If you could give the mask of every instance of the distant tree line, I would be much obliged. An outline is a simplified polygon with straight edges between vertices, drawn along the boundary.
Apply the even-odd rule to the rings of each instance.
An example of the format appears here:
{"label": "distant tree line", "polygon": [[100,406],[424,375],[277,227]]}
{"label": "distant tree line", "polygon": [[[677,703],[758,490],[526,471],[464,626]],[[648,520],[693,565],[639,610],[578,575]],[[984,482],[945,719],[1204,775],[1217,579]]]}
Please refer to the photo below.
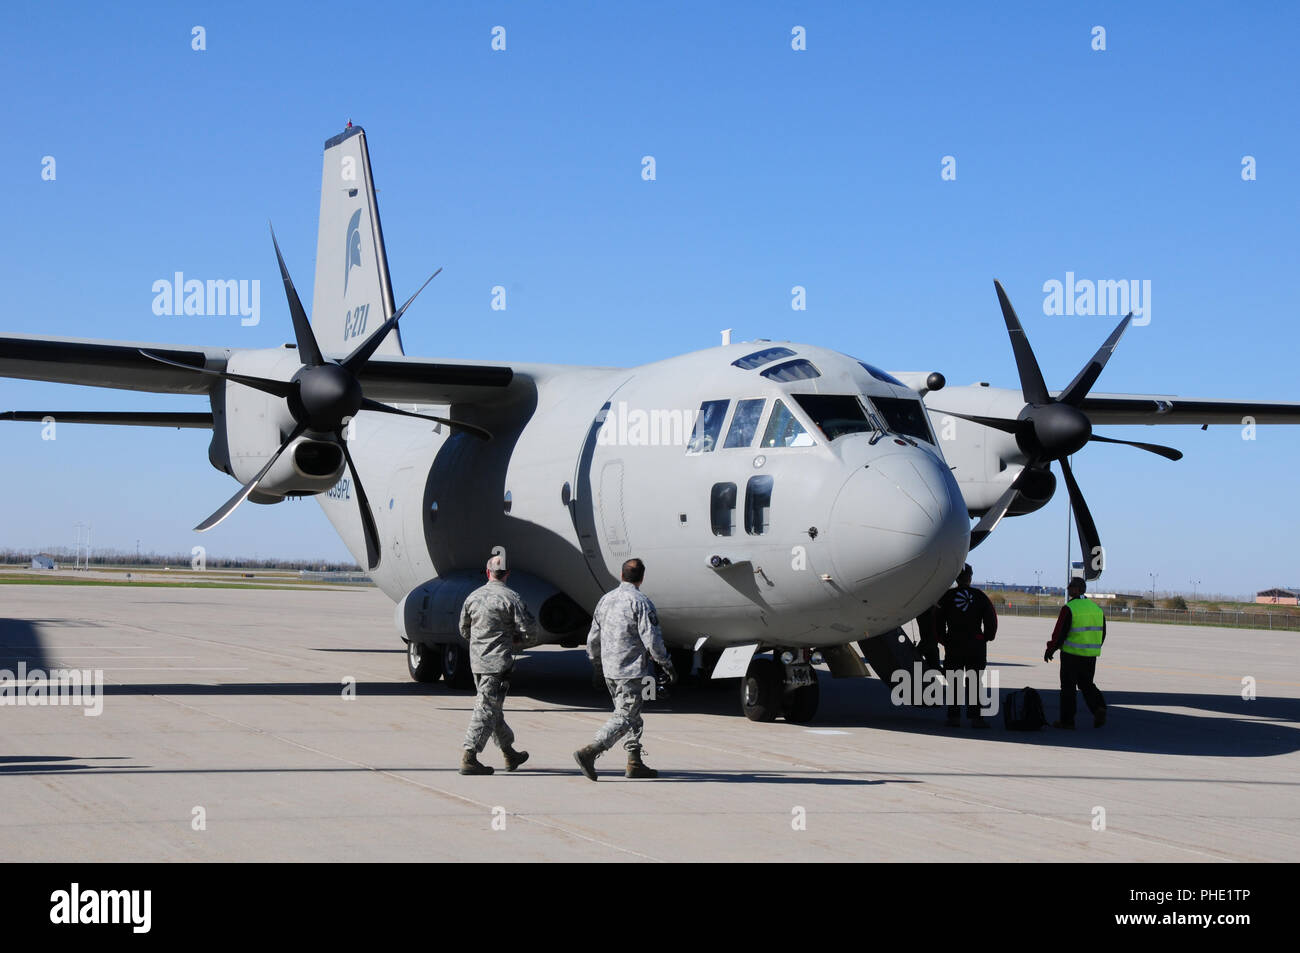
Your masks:
{"label": "distant tree line", "polygon": [[[360,568],[356,563],[306,559],[230,557],[218,556],[208,553],[205,557],[206,569],[306,570],[328,572],[359,572]],[[188,553],[165,554],[93,548],[89,553],[89,563],[97,566],[120,566],[124,567],[190,569],[193,557]],[[38,555],[52,556],[61,567],[71,567],[79,557],[72,547],[53,547],[40,550],[0,548],[0,564],[30,566],[32,558]],[[79,558],[85,562],[86,554],[83,549]]]}

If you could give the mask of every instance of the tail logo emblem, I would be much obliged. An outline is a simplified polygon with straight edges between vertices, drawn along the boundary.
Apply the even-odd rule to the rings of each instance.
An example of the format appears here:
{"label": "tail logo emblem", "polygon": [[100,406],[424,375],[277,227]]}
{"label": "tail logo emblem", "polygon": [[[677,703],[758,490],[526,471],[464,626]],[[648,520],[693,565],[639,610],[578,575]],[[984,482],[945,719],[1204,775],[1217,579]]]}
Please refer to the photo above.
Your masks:
{"label": "tail logo emblem", "polygon": [[361,241],[359,229],[359,225],[362,209],[358,209],[352,216],[348,224],[345,245],[345,295],[352,266],[361,267]]}

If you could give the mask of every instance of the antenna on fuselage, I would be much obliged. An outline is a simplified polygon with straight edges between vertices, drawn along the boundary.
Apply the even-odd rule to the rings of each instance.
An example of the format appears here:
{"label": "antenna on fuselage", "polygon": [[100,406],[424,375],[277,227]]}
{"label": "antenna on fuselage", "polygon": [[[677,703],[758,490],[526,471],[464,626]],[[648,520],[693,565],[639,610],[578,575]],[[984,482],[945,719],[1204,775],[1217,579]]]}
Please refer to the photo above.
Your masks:
{"label": "antenna on fuselage", "polygon": [[725,329],[721,331],[721,339],[722,346],[727,346],[731,344],[731,337],[732,329]]}

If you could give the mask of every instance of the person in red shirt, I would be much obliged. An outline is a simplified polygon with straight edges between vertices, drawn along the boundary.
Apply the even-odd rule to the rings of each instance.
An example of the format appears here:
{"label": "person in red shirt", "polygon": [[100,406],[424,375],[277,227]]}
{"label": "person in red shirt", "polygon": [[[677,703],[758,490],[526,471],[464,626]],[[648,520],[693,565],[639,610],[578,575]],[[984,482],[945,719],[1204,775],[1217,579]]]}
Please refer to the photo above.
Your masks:
{"label": "person in red shirt", "polygon": [[[1050,662],[1057,651],[1061,649],[1060,682],[1060,716],[1051,726],[1060,729],[1075,729],[1076,699],[1076,688],[1081,692],[1094,720],[1094,727],[1102,727],[1107,719],[1107,708],[1104,696],[1095,683],[1096,660],[1106,636],[1106,622],[1100,606],[1085,597],[1086,582],[1077,577],[1070,580],[1067,591],[1070,601],[1061,609],[1051,638],[1047,644],[1043,661]],[[1100,622],[1099,638],[1089,638],[1087,643],[1077,645],[1069,640],[1076,623],[1071,605],[1078,606],[1081,618],[1080,625],[1089,626],[1093,622]],[[1090,620],[1084,618],[1090,614],[1096,618]],[[1088,633],[1082,633],[1075,638],[1083,638]]]}

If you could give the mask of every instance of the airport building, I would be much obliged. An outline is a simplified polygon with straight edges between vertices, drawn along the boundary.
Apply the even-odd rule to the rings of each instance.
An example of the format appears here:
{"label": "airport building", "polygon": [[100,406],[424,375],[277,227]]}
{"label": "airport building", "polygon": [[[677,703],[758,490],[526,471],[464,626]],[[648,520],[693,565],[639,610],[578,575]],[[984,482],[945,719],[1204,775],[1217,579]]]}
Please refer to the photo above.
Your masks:
{"label": "airport building", "polygon": [[1254,602],[1260,604],[1293,605],[1300,604],[1300,589],[1271,588],[1257,592]]}

